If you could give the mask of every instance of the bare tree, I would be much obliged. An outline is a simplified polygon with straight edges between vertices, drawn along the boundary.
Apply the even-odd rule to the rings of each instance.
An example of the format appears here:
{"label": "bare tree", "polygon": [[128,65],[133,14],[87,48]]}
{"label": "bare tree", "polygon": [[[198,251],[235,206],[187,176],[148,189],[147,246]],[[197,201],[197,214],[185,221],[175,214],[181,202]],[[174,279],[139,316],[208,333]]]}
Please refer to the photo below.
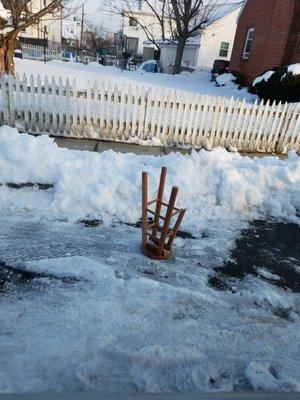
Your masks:
{"label": "bare tree", "polygon": [[180,74],[182,60],[184,49],[188,39],[200,34],[212,20],[213,21],[217,14],[224,5],[218,0],[170,0],[172,16],[171,17],[175,22],[176,30],[172,33],[177,42],[177,46],[175,62],[173,72],[173,74]]}
{"label": "bare tree", "polygon": [[136,25],[144,31],[146,36],[150,42],[154,44],[159,51],[161,42],[156,40],[159,39],[163,42],[166,41],[172,42],[177,44],[175,61],[173,71],[174,74],[179,74],[181,69],[181,65],[184,49],[188,40],[189,39],[200,34],[205,29],[207,25],[215,19],[218,13],[227,1],[217,0],[160,0],[158,8],[153,0],[139,0],[140,7],[143,4],[152,14],[156,20],[156,26],[160,26],[161,37],[157,39],[156,30],[154,34],[151,24],[145,22],[139,15],[137,8],[137,0],[117,0],[117,5],[114,6],[114,10],[125,17],[130,18],[135,21]]}
{"label": "bare tree", "polygon": [[[228,0],[163,0],[158,1],[159,7],[155,7],[153,0],[140,0],[140,4],[144,4],[156,19],[161,31],[161,40],[172,42],[177,44],[176,55],[173,71],[174,75],[180,73],[183,54],[186,44],[189,39],[198,35],[205,29],[208,24],[214,20],[219,12],[226,4]],[[148,40],[152,43],[159,49],[160,45],[149,24],[144,22],[136,10],[136,0],[117,0],[117,6],[115,6],[115,10],[120,12],[120,5],[122,5],[123,16],[130,18],[144,31]]]}
{"label": "bare tree", "polygon": [[2,4],[7,11],[6,16],[0,20],[1,29],[0,34],[0,73],[15,74],[13,57],[18,35],[29,27],[38,24],[44,16],[52,14],[53,18],[57,18],[57,16],[66,6],[69,0],[53,0],[46,2],[44,7],[39,7],[40,1],[38,0],[2,0]]}
{"label": "bare tree", "polygon": [[112,41],[107,37],[107,33],[103,30],[101,26],[97,26],[92,24],[93,23],[89,23],[89,28],[84,31],[83,38],[83,48],[89,51],[89,53],[94,55],[95,57],[99,51],[104,48],[108,48],[112,47]]}

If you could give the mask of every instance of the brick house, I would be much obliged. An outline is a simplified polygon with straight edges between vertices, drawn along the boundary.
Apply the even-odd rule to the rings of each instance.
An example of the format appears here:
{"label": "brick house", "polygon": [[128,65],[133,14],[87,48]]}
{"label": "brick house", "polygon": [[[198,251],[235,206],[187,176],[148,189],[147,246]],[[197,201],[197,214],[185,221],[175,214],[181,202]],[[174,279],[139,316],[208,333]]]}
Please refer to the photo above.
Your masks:
{"label": "brick house", "polygon": [[244,74],[247,83],[251,83],[260,73],[270,68],[296,63],[300,63],[300,0],[246,0],[239,16],[237,30],[230,65],[230,71],[238,71]]}

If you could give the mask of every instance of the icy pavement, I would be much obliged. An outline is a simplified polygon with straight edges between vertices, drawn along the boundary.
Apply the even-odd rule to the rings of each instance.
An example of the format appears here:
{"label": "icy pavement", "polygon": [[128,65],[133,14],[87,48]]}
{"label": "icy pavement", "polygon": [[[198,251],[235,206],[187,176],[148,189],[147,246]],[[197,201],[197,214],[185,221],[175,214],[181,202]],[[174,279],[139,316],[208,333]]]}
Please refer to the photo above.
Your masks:
{"label": "icy pavement", "polygon": [[[7,127],[0,127],[0,392],[78,391],[87,390],[106,392],[163,392],[184,391],[279,390],[300,391],[299,310],[299,295],[291,279],[299,275],[299,258],[300,168],[300,157],[291,151],[286,160],[270,157],[251,159],[219,149],[184,155],[175,153],[160,157],[117,153],[112,151],[101,153],[60,149],[48,136],[32,137]],[[175,241],[174,258],[167,262],[152,262],[140,253],[140,230],[133,226],[140,218],[141,171],[149,171],[151,198],[155,196],[160,169],[164,164],[168,169],[166,194],[174,184],[179,186],[178,205],[188,208],[181,228],[187,233]],[[276,241],[268,240],[265,227],[250,228],[253,220],[267,221],[277,236]],[[244,273],[240,280],[234,279],[240,265]],[[290,224],[283,227],[280,220]],[[296,274],[290,275],[291,267]]]}
{"label": "icy pavement", "polygon": [[[208,277],[219,262],[208,235],[200,239],[177,239],[173,259],[167,262],[155,262],[144,257],[139,251],[140,229],[124,225],[87,227],[83,225],[59,221],[52,222],[33,219],[25,212],[0,212],[0,256],[2,271],[2,283],[0,287],[0,392],[61,391],[95,390],[103,392],[141,392],[262,390],[300,390],[299,315],[299,299],[295,293],[274,285],[267,279],[246,275],[243,280],[236,280],[234,290],[221,291],[209,286]],[[274,311],[281,309],[289,309],[289,319]],[[14,271],[12,266],[28,272]]]}
{"label": "icy pavement", "polygon": [[[286,288],[298,293],[300,292],[300,226],[295,224],[278,222],[274,221],[255,221],[246,229],[241,233],[241,237],[237,240],[235,248],[232,252],[230,261],[223,265],[214,269],[217,274],[213,274],[210,278],[210,282],[213,286],[222,290],[232,290],[231,278],[235,278],[242,279],[248,274],[261,277],[280,287]],[[283,310],[284,314],[288,315],[289,310]]]}

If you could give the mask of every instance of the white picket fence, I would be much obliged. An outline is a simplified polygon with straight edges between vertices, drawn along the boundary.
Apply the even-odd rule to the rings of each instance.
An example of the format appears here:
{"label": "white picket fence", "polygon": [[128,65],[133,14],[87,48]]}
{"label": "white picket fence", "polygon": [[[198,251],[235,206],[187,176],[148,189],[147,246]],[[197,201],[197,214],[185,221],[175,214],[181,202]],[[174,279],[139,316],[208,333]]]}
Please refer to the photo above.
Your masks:
{"label": "white picket fence", "polygon": [[32,133],[45,133],[62,136],[117,141],[130,141],[168,145],[187,145],[194,148],[222,146],[239,150],[285,153],[291,149],[300,152],[300,103],[296,104],[250,104],[233,98],[229,99],[158,87],[157,88],[126,85],[113,85],[109,83],[88,83],[85,90],[78,88],[75,80],[71,82],[59,80],[31,76],[28,80],[25,74],[22,79],[17,75],[16,77],[0,76],[0,123],[18,127],[19,130]]}
{"label": "white picket fence", "polygon": [[22,44],[21,47],[23,55],[23,58],[42,61],[61,60],[63,59],[62,52],[61,50],[54,48],[46,47],[45,50],[43,46],[39,46],[26,44]]}

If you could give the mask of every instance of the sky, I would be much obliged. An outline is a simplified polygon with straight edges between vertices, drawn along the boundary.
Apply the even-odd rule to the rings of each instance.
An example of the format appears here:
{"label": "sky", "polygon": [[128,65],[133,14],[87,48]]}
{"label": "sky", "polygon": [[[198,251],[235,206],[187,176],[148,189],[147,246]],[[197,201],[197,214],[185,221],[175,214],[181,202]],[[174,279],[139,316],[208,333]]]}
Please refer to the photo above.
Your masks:
{"label": "sky", "polygon": [[[85,18],[88,23],[89,21],[93,24],[101,26],[105,30],[112,32],[115,32],[121,28],[121,18],[116,15],[113,15],[105,11],[107,8],[107,0],[73,0],[73,2],[76,6],[84,3]],[[76,14],[80,15],[81,11],[79,10]]]}

